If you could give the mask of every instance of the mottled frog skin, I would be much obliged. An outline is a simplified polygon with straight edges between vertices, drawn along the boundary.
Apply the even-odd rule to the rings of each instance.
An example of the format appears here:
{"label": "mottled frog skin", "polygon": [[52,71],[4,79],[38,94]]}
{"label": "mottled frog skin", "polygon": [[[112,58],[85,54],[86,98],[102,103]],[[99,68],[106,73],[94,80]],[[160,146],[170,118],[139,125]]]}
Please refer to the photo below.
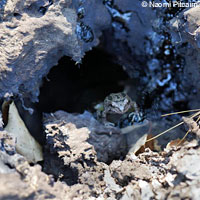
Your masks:
{"label": "mottled frog skin", "polygon": [[[123,92],[119,92],[121,93],[112,93],[106,97],[103,103],[103,109],[102,111],[97,113],[98,118],[101,119],[102,123],[103,123],[106,125],[114,125],[112,121],[113,121],[112,118],[117,115],[120,117],[125,115],[126,114],[135,113],[139,113],[139,110],[137,105],[136,102],[132,101],[130,97],[125,93]],[[108,120],[108,115],[109,117],[112,120]]]}

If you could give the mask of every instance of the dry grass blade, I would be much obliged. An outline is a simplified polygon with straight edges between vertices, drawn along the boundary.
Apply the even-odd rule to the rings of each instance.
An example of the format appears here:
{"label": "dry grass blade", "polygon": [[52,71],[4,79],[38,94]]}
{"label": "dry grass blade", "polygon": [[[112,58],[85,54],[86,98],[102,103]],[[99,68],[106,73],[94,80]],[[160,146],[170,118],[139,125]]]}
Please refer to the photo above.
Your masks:
{"label": "dry grass blade", "polygon": [[200,119],[200,115],[196,121],[197,123]]}
{"label": "dry grass blade", "polygon": [[164,114],[160,116],[162,117],[171,116],[172,115],[185,113],[192,112],[200,111],[200,109],[194,109],[192,110],[188,110],[176,112]]}
{"label": "dry grass blade", "polygon": [[164,134],[170,131],[183,124],[185,122],[179,122],[181,123],[177,124],[174,126],[168,129],[163,132],[162,132],[154,137],[153,137],[145,142],[148,142],[159,137]]}
{"label": "dry grass blade", "polygon": [[[191,130],[188,130],[184,136],[177,145],[178,146],[182,143],[187,136]],[[195,122],[197,123],[200,119],[200,115]]]}
{"label": "dry grass blade", "polygon": [[185,139],[191,130],[188,130],[184,136],[178,143],[176,146],[179,146]]}
{"label": "dry grass blade", "polygon": [[[153,137],[145,142],[148,142],[155,139],[168,132],[183,124],[185,123],[183,122],[181,122],[172,127],[168,129],[163,132],[162,132],[154,137]],[[193,118],[199,115],[200,115],[200,111],[198,112],[197,112],[194,114],[189,117],[192,118]],[[200,117],[198,118],[199,120],[200,118]],[[185,139],[185,136],[184,137]],[[181,141],[182,143],[182,140]]]}

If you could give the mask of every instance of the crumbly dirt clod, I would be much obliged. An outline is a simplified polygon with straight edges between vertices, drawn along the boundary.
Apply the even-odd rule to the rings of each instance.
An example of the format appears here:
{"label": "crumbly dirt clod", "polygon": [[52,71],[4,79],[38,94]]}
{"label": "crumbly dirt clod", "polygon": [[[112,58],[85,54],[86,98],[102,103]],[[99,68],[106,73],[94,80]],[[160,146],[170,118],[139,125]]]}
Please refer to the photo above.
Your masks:
{"label": "crumbly dirt clod", "polygon": [[15,152],[15,143],[5,132],[1,132],[0,142],[1,142],[0,154],[1,162],[1,180],[0,184],[1,192],[1,199],[21,199],[25,198],[36,199],[42,199],[46,198],[57,199],[144,199],[169,199],[180,198],[198,199],[199,195],[200,166],[198,165],[200,156],[200,148],[198,140],[193,140],[189,142],[185,142],[182,146],[169,148],[159,153],[153,152],[148,148],[142,153],[137,156],[130,152],[123,160],[113,160],[109,165],[98,160],[98,149],[95,149],[88,139],[91,133],[88,128],[77,128],[75,124],[62,120],[46,116],[45,129],[47,136],[47,143],[44,150],[44,154],[43,173],[40,165],[30,166],[26,160]]}

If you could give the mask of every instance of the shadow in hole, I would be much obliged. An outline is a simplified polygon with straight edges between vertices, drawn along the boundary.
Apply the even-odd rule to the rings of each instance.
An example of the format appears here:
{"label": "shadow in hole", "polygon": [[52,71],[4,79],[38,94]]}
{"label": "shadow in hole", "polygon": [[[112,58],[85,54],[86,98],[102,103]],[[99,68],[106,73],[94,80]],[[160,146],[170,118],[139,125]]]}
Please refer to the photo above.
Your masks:
{"label": "shadow in hole", "polygon": [[93,106],[97,103],[103,100],[109,93],[122,91],[124,87],[119,85],[120,81],[129,79],[127,73],[123,70],[121,66],[112,63],[110,56],[99,50],[94,50],[86,54],[81,65],[77,65],[68,57],[64,57],[60,59],[58,65],[53,67],[48,74],[46,79],[44,79],[43,84],[40,90],[39,103],[39,107],[42,112],[53,112],[59,110],[63,110],[69,112],[74,112],[81,113],[85,110],[93,111]]}

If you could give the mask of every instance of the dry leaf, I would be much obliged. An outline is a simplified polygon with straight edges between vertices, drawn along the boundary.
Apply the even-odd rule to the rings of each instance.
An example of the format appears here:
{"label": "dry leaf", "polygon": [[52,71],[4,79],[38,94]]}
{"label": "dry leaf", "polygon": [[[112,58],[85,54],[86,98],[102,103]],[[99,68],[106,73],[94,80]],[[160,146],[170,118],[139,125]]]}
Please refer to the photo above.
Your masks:
{"label": "dry leaf", "polygon": [[[166,149],[168,149],[168,150],[171,149],[172,147],[176,147],[177,145],[179,146],[183,144],[186,141],[184,140],[181,142],[181,139],[178,138],[178,139],[174,140],[171,141],[167,144]],[[180,142],[181,142],[181,143]],[[179,143],[180,143],[180,144]]]}
{"label": "dry leaf", "polygon": [[10,105],[9,110],[8,119],[8,123],[5,129],[8,133],[8,134],[12,136],[16,142],[16,151],[20,154],[26,157],[29,162],[35,163],[39,161],[43,160],[42,149],[40,145],[31,135],[25,125],[23,121],[20,117],[15,105],[13,101]]}
{"label": "dry leaf", "polygon": [[147,135],[144,136],[146,136],[145,139],[144,143],[135,153],[136,155],[140,155],[138,154],[145,152],[145,148],[148,148],[152,150],[153,152],[155,150],[154,147],[155,140],[152,140],[148,142],[145,142],[153,137],[153,135],[151,134]]}

